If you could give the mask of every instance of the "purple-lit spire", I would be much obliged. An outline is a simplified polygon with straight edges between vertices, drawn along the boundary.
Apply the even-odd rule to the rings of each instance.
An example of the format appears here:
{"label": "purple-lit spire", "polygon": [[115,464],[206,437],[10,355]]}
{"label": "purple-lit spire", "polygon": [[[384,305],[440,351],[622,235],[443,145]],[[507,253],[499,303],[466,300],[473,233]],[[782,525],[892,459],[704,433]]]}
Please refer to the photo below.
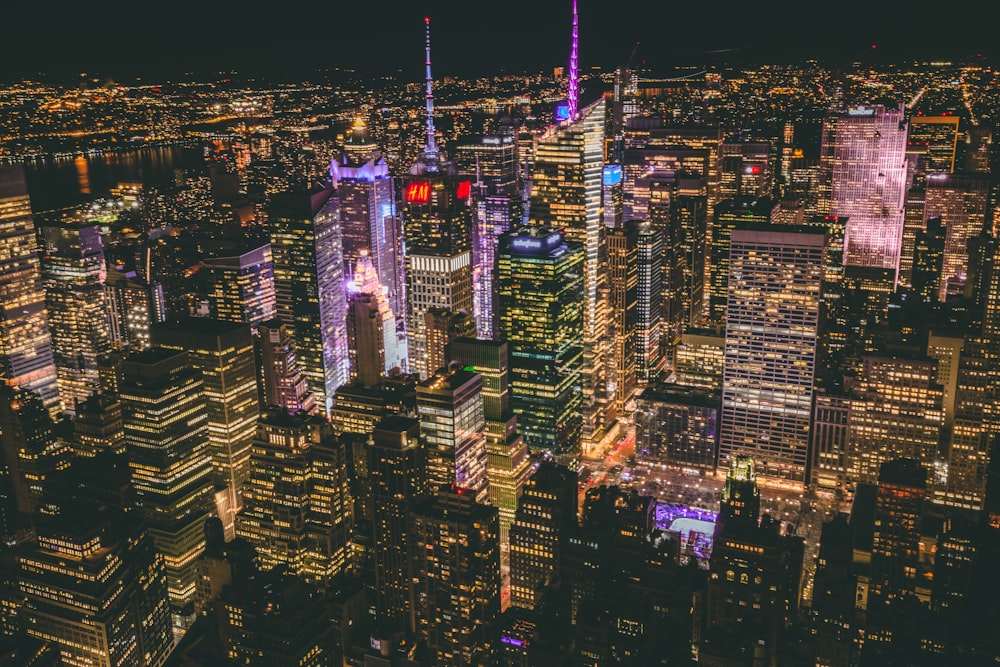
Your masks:
{"label": "purple-lit spire", "polygon": [[568,79],[568,115],[571,122],[576,120],[578,107],[579,94],[578,47],[579,37],[577,0],[573,0],[572,23],[572,35]]}
{"label": "purple-lit spire", "polygon": [[428,159],[428,167],[436,163],[436,159],[439,151],[435,141],[434,112],[434,104],[432,88],[431,58],[430,35],[430,21],[429,17],[425,17],[425,27],[426,31],[425,48],[426,86],[426,125],[427,139],[424,154]]}

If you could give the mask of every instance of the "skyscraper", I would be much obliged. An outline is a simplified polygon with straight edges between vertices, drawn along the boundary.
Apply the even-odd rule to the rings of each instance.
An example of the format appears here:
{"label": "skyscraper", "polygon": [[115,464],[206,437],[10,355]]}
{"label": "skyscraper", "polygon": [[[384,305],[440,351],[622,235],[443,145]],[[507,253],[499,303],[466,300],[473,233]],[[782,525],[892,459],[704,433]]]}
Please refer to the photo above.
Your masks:
{"label": "skyscraper", "polygon": [[819,319],[825,235],[807,227],[739,225],[731,236],[719,465],[727,465],[735,453],[749,453],[765,474],[803,483],[807,460]]}
{"label": "skyscraper", "polygon": [[125,454],[123,412],[121,403],[114,394],[93,394],[77,405],[74,421],[74,451],[77,456],[95,456],[102,451],[109,450],[117,454]]}
{"label": "skyscraper", "polygon": [[299,361],[320,409],[328,414],[334,391],[349,380],[349,361],[345,318],[346,300],[338,201],[331,187],[304,193],[283,193],[273,198],[269,215],[271,246],[274,264],[277,318],[291,328]]}
{"label": "skyscraper", "polygon": [[473,667],[492,663],[497,649],[497,623],[500,612],[500,550],[498,509],[475,502],[473,494],[459,486],[441,486],[436,497],[429,497],[415,507],[409,517],[411,525],[410,548],[417,630],[437,657],[437,664]]}
{"label": "skyscraper", "polygon": [[405,364],[405,351],[400,355],[400,342],[396,330],[396,321],[389,302],[387,291],[383,288],[367,251],[362,252],[356,263],[352,280],[347,283],[348,297],[347,326],[352,380],[357,380],[366,386],[373,386],[384,374]]}
{"label": "skyscraper", "polygon": [[637,253],[638,275],[636,295],[636,311],[635,356],[636,380],[639,385],[647,384],[658,380],[663,371],[663,358],[660,347],[661,327],[662,281],[662,234],[648,223],[629,221],[626,225],[635,227],[637,235]]}
{"label": "skyscraper", "polygon": [[394,631],[413,631],[416,623],[412,602],[413,573],[409,550],[413,540],[413,530],[409,517],[427,488],[427,465],[426,450],[420,436],[420,422],[416,419],[400,417],[388,417],[379,422],[373,430],[367,452],[367,460],[373,512],[373,554],[375,577],[374,597],[377,619]]}
{"label": "skyscraper", "polygon": [[343,156],[331,164],[331,173],[340,203],[340,213],[343,236],[343,254],[345,271],[348,276],[363,253],[370,257],[373,266],[386,292],[392,312],[399,316],[406,312],[404,287],[402,245],[395,196],[395,184],[382,153],[370,138],[365,122],[359,118],[351,128]]}
{"label": "skyscraper", "polygon": [[523,437],[519,434],[517,418],[510,407],[510,377],[508,347],[506,342],[462,338],[450,343],[447,357],[464,368],[471,368],[482,377],[482,394],[484,409],[489,497],[489,502],[500,511],[500,538],[502,550],[507,550],[510,525],[513,521],[522,489],[531,471],[531,464]]}
{"label": "skyscraper", "polygon": [[212,467],[204,384],[199,373],[189,360],[186,352],[158,347],[131,355],[122,365],[122,377],[119,389],[124,412],[126,450],[132,472],[132,482],[156,548],[165,560],[170,607],[174,625],[186,627],[194,620],[194,604],[196,588],[196,564],[205,547],[204,525],[211,502],[212,490]]}
{"label": "skyscraper", "polygon": [[267,570],[279,565],[286,565],[290,572],[311,583],[322,584],[352,567],[351,538],[354,522],[352,501],[347,478],[346,444],[336,437],[326,419],[302,413],[292,415],[274,407],[260,418],[254,439],[249,477],[245,487],[245,502],[243,510],[236,518],[236,533],[255,547],[263,569]]}
{"label": "skyscraper", "polygon": [[582,321],[583,297],[583,249],[581,245],[567,241],[561,233],[540,227],[527,227],[501,236],[498,254],[497,278],[500,298],[500,330],[510,349],[511,402],[527,446],[534,451],[549,449],[561,452],[575,452],[579,446],[581,429],[581,369],[583,361]]}
{"label": "skyscraper", "polygon": [[715,210],[710,254],[711,258],[710,312],[709,316],[712,321],[720,324],[725,321],[725,309],[728,298],[728,289],[730,241],[733,230],[738,224],[745,223],[767,224],[775,222],[780,208],[777,202],[768,198],[757,198],[746,196],[721,201]]}
{"label": "skyscraper", "polygon": [[420,418],[422,438],[427,447],[427,475],[429,488],[456,485],[466,490],[479,502],[485,503],[488,499],[487,457],[483,400],[483,379],[479,374],[468,370],[451,370],[443,368],[417,386],[417,412]]}
{"label": "skyscraper", "polygon": [[583,399],[581,407],[581,435],[584,442],[595,444],[600,441],[609,425],[608,418],[613,409],[608,392],[608,378],[607,319],[605,310],[601,308],[599,296],[605,280],[600,264],[602,187],[605,104],[603,98],[578,111],[567,121],[551,128],[537,138],[535,144],[529,224],[563,231],[569,241],[581,244],[584,252],[583,281],[583,337],[584,355],[581,377]]}
{"label": "skyscraper", "polygon": [[500,235],[519,225],[522,217],[522,196],[518,172],[517,145],[512,132],[492,135],[483,135],[456,147],[455,160],[459,173],[472,182],[473,234],[473,273],[474,299],[478,338],[489,339],[497,335],[495,261],[497,243]]}
{"label": "skyscraper", "polygon": [[249,325],[201,318],[185,318],[153,326],[152,337],[154,345],[174,350],[186,351],[191,365],[200,372],[204,386],[203,394],[208,414],[208,432],[214,482],[218,489],[225,489],[225,501],[217,508],[228,537],[233,534],[233,518],[242,505],[241,490],[249,474],[251,445],[260,408],[256,381],[254,348]]}
{"label": "skyscraper", "polygon": [[221,321],[249,323],[255,331],[257,325],[274,317],[276,313],[276,303],[273,262],[270,244],[265,244],[236,254],[210,257],[203,260],[206,269],[209,273],[210,290],[208,294],[212,317]]}
{"label": "skyscraper", "polygon": [[628,226],[608,230],[605,241],[607,250],[607,267],[610,289],[610,299],[612,328],[615,392],[617,412],[624,413],[626,404],[633,398],[636,386],[636,363],[637,349],[636,342],[639,316],[638,307],[639,260],[638,251],[638,228],[634,223]]}
{"label": "skyscraper", "polygon": [[914,115],[909,118],[908,145],[914,148],[922,148],[925,155],[925,167],[927,172],[954,172],[959,130],[959,117],[955,115],[930,116],[926,115]]}
{"label": "skyscraper", "polygon": [[986,227],[987,203],[990,180],[985,175],[932,173],[928,175],[924,211],[924,220],[938,216],[946,232],[941,274],[937,297],[942,302],[949,296],[963,295],[968,277],[969,256],[968,251],[969,241],[979,236]]}
{"label": "skyscraper", "polygon": [[45,294],[41,279],[31,206],[21,167],[0,167],[0,379],[10,386],[38,393],[50,411],[59,410],[59,392],[46,311]]}
{"label": "skyscraper", "polygon": [[824,121],[822,143],[822,158],[830,180],[830,214],[848,218],[845,240],[845,265],[890,269],[894,272],[899,270],[906,189],[906,150],[907,128],[902,105],[892,110],[877,104],[873,107],[861,106],[828,115]]}
{"label": "skyscraper", "polygon": [[153,310],[149,286],[140,280],[134,271],[126,272],[111,267],[108,272],[104,286],[105,300],[112,344],[116,350],[142,351],[150,346],[150,328],[153,317]]}
{"label": "skyscraper", "polygon": [[430,35],[428,18],[426,45],[427,142],[421,156],[410,170],[410,177],[404,191],[404,213],[408,356],[411,370],[424,378],[436,371],[429,364],[424,314],[431,308],[441,308],[455,313],[462,311],[474,315],[472,273],[472,213],[469,203],[472,182],[456,175],[454,165],[444,160],[435,140],[430,53]]}
{"label": "skyscraper", "polygon": [[49,329],[51,333],[61,401],[65,411],[73,413],[77,402],[83,400],[99,387],[97,357],[111,350],[102,279],[104,272],[103,244],[97,225],[47,225],[42,228],[44,251],[41,261],[42,278],[45,290]]}
{"label": "skyscraper", "polygon": [[258,326],[258,335],[260,340],[262,384],[263,388],[263,407],[274,405],[281,407],[291,414],[301,410],[311,414],[316,411],[316,400],[309,387],[308,382],[298,362],[294,343],[288,325],[277,320],[271,320]]}

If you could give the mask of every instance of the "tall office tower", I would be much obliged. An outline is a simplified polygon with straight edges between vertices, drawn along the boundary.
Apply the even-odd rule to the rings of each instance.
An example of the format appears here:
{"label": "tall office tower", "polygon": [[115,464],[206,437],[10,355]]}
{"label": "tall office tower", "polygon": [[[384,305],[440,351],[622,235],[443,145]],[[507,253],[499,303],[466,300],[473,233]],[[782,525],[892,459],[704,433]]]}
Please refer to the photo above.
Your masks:
{"label": "tall office tower", "polygon": [[581,427],[581,369],[583,361],[583,272],[584,254],[582,245],[566,241],[561,233],[538,227],[528,227],[503,235],[500,240],[497,273],[500,302],[500,323],[503,336],[510,346],[511,402],[526,443],[531,451],[553,450],[560,452],[577,451],[580,443]]}
{"label": "tall office tower", "polygon": [[887,606],[908,594],[913,594],[917,585],[918,563],[920,552],[920,529],[922,509],[927,493],[927,470],[915,459],[899,458],[887,461],[880,467],[877,484],[874,533],[872,547],[869,595],[875,598],[868,603],[869,612],[878,612],[875,625],[880,627],[891,613]]}
{"label": "tall office tower", "polygon": [[665,465],[686,469],[715,470],[717,457],[719,412],[721,407],[721,396],[719,392],[677,385],[664,385],[648,386],[638,398],[635,412],[636,434],[636,458],[657,465]]}
{"label": "tall office tower", "polygon": [[934,302],[939,300],[940,290],[943,282],[947,287],[947,281],[943,279],[943,271],[946,243],[948,230],[944,229],[941,217],[933,217],[926,220],[926,227],[917,232],[914,243],[914,251],[910,276],[910,283],[913,289],[925,302]]}
{"label": "tall office tower", "polygon": [[819,488],[830,490],[842,494],[847,493],[847,461],[850,433],[848,426],[850,416],[851,404],[850,398],[835,392],[826,392],[818,388],[815,398],[813,423],[811,430],[811,441],[812,459],[810,483]]}
{"label": "tall office tower", "polygon": [[930,116],[914,115],[909,118],[909,124],[907,141],[909,147],[924,148],[925,172],[954,172],[958,139],[959,117],[954,115]]}
{"label": "tall office tower", "polygon": [[126,450],[132,472],[132,482],[156,548],[165,560],[171,612],[174,626],[187,627],[194,619],[197,561],[205,547],[204,526],[212,496],[212,465],[204,384],[200,373],[190,361],[186,352],[158,347],[132,354],[122,365],[122,376],[119,388],[123,408]]}
{"label": "tall office tower", "polygon": [[938,445],[944,418],[942,405],[943,391],[937,380],[937,362],[927,357],[885,356],[863,356],[861,372],[853,383],[848,431],[847,482],[852,490],[857,483],[876,483],[882,463],[898,458],[912,459],[931,470],[938,455]]}
{"label": "tall office tower", "polygon": [[343,238],[343,255],[345,275],[349,275],[356,262],[366,253],[386,290],[386,295],[393,313],[400,316],[406,311],[404,285],[402,243],[398,221],[394,182],[385,159],[369,136],[364,120],[357,119],[351,129],[342,157],[331,164],[331,173],[340,203],[340,215]]}
{"label": "tall office tower", "polygon": [[472,183],[473,237],[473,276],[477,337],[485,339],[493,338],[497,334],[496,305],[495,255],[499,236],[520,224],[523,212],[521,185],[518,173],[517,142],[512,134],[481,135],[459,145],[455,148],[455,163],[459,173]]}
{"label": "tall office tower", "polygon": [[624,413],[626,404],[633,399],[636,387],[636,373],[637,339],[639,319],[638,297],[639,277],[639,223],[633,223],[626,227],[619,227],[608,231],[605,240],[607,256],[607,267],[611,307],[614,348],[612,357],[615,363],[617,412]]}
{"label": "tall office tower", "polygon": [[149,286],[138,278],[134,271],[124,272],[115,268],[110,268],[104,284],[105,300],[112,344],[116,350],[140,351],[150,347],[150,327],[153,320],[153,312]]}
{"label": "tall office tower", "polygon": [[173,647],[164,560],[156,551],[138,513],[87,504],[61,507],[58,514],[39,517],[33,537],[17,547],[17,580],[24,602],[20,612],[28,635],[58,645],[62,665],[86,665],[94,667],[158,667],[164,664]]}
{"label": "tall office tower", "polygon": [[602,225],[609,230],[620,226],[624,223],[623,214],[623,173],[621,164],[608,164],[603,167],[602,178],[603,196],[602,194],[603,208]]}
{"label": "tall office tower", "polygon": [[57,376],[47,318],[45,299],[37,255],[37,246],[30,202],[21,168],[16,166],[0,167],[0,381],[12,387],[37,393],[50,411],[57,412],[60,406]]}
{"label": "tall office tower", "polygon": [[577,526],[577,477],[572,471],[551,461],[543,461],[525,485],[517,507],[515,519],[510,529],[510,558],[511,604],[515,607],[530,610],[535,608],[542,596],[544,588],[548,583],[563,579],[563,566],[567,545]]}
{"label": "tall office tower", "polygon": [[324,418],[303,413],[292,415],[273,407],[261,416],[254,439],[250,473],[245,487],[243,511],[236,518],[236,534],[255,546],[263,570],[284,565],[294,574],[312,583],[323,584],[348,570],[351,565],[351,537],[353,529],[353,503],[348,485],[346,445],[340,441]]}
{"label": "tall office tower", "polygon": [[453,164],[445,160],[436,143],[433,116],[433,103],[430,52],[429,18],[426,22],[426,144],[420,157],[410,170],[410,177],[404,190],[404,221],[408,356],[409,370],[425,378],[438,370],[430,366],[424,314],[431,308],[441,308],[456,313],[462,311],[474,316],[472,273],[472,211],[470,206],[471,182],[457,175]]}
{"label": "tall office tower", "polygon": [[845,265],[881,268],[899,272],[906,189],[906,144],[907,128],[902,104],[896,110],[877,105],[873,107],[862,106],[828,115],[824,121],[821,151],[830,181],[830,214],[848,218],[845,241]]}
{"label": "tall office tower", "polygon": [[260,408],[257,389],[254,347],[249,325],[245,324],[189,317],[153,326],[152,337],[154,345],[168,349],[187,352],[189,362],[201,375],[203,382],[203,394],[208,414],[208,432],[214,482],[218,490],[225,489],[225,502],[218,503],[218,513],[228,536],[232,536],[234,516],[242,506],[241,492],[250,472],[250,454]]}
{"label": "tall office tower", "polygon": [[726,465],[736,453],[750,453],[765,475],[803,482],[807,463],[817,342],[825,235],[807,227],[740,225],[731,233],[722,414],[720,433],[720,465]]}
{"label": "tall office tower", "polygon": [[967,267],[969,263],[968,248],[969,241],[979,236],[986,227],[987,203],[989,188],[989,178],[985,175],[934,173],[927,176],[926,198],[924,210],[924,220],[939,216],[946,231],[946,237],[938,299],[943,302],[949,296],[960,296],[964,292],[968,276]]}
{"label": "tall office tower", "polygon": [[41,273],[43,282],[60,396],[65,412],[74,413],[76,402],[83,400],[99,387],[97,357],[111,350],[102,279],[104,272],[103,246],[98,226],[64,225],[45,225],[41,230],[44,247],[41,263]]}
{"label": "tall office tower", "polygon": [[294,342],[288,325],[277,320],[262,323],[258,328],[261,354],[261,368],[263,391],[263,407],[274,405],[281,407],[291,414],[301,410],[311,414],[316,411],[316,400],[309,387],[308,382],[298,362]]}
{"label": "tall office tower", "polygon": [[854,527],[849,523],[847,513],[840,513],[822,525],[812,598],[812,609],[816,619],[816,667],[849,667],[857,657],[858,641],[862,632],[856,617],[857,577],[854,570]]}
{"label": "tall office tower", "polygon": [[261,323],[274,318],[276,313],[276,299],[273,262],[270,243],[237,254],[204,258],[203,263],[208,274],[210,287],[208,295],[212,318],[222,321],[248,323],[254,329]]}
{"label": "tall office tower", "polygon": [[675,383],[686,386],[721,391],[724,371],[726,337],[720,326],[712,329],[690,329],[682,335],[681,341],[676,350]]}
{"label": "tall office tower", "polygon": [[352,280],[347,284],[348,298],[347,326],[352,380],[358,380],[360,375],[364,375],[363,384],[370,386],[377,383],[379,378],[393,369],[400,367],[405,363],[405,352],[400,353],[400,342],[396,330],[395,318],[389,302],[387,290],[382,286],[371,259],[363,250],[357,261]]}
{"label": "tall office tower", "polygon": [[682,195],[705,195],[707,200],[707,179],[705,175],[711,168],[711,155],[709,149],[694,149],[682,147],[654,148],[627,149],[622,167],[623,219],[649,220],[651,200],[669,197],[671,187]]}
{"label": "tall office tower", "polygon": [[335,389],[349,380],[349,364],[345,314],[347,309],[344,277],[338,201],[331,187],[306,193],[283,193],[272,198],[269,218],[272,252],[274,264],[277,318],[290,327],[299,362],[320,410],[328,415]]}
{"label": "tall office tower", "polygon": [[375,577],[373,593],[377,620],[395,631],[412,631],[416,627],[413,606],[413,575],[408,551],[414,539],[409,515],[427,489],[427,461],[426,450],[420,436],[420,422],[416,419],[394,416],[385,418],[374,427],[367,451],[367,460],[373,512],[373,554]]}
{"label": "tall office tower", "polygon": [[625,144],[624,134],[627,121],[638,113],[638,70],[630,66],[640,43],[636,42],[628,63],[624,66],[616,68],[612,98],[613,102],[611,148],[610,155],[613,162],[621,163],[624,154]]}
{"label": "tall office tower", "polygon": [[771,157],[772,150],[770,142],[746,141],[744,137],[738,135],[725,141],[722,146],[722,159],[719,194],[720,201],[724,199],[742,195],[756,198],[770,195],[773,184]]}
{"label": "tall office tower", "polygon": [[74,441],[73,448],[75,455],[92,457],[106,450],[120,455],[125,453],[125,442],[122,404],[114,394],[99,394],[95,393],[78,404],[74,420]]}
{"label": "tall office tower", "polygon": [[993,132],[991,128],[981,125],[968,128],[965,134],[965,155],[963,170],[967,172],[982,173],[990,173],[991,145],[993,141]]}
{"label": "tall office tower", "polygon": [[960,330],[952,330],[945,326],[931,328],[928,332],[927,341],[927,356],[938,362],[936,379],[942,388],[943,427],[946,433],[951,433],[953,428],[956,408],[956,397],[961,356],[966,343],[965,337]]}
{"label": "tall office tower", "polygon": [[924,187],[912,187],[907,190],[904,206],[904,224],[901,251],[899,278],[901,284],[909,286],[912,282],[912,278],[914,254],[914,248],[917,235],[925,226],[924,212],[925,208],[926,191]]}
{"label": "tall office tower", "polygon": [[502,550],[506,552],[509,544],[509,529],[514,518],[524,485],[532,470],[524,439],[518,432],[517,418],[510,407],[510,379],[508,346],[506,342],[462,338],[450,343],[447,357],[464,368],[470,368],[482,378],[482,393],[485,423],[489,503],[500,511],[500,537]]}
{"label": "tall office tower", "polygon": [[[754,492],[752,461],[735,459],[728,475],[709,564],[710,574],[704,589],[695,595],[695,627],[692,650],[700,664],[738,664],[753,656],[752,663],[777,666],[779,648],[787,628],[797,615],[800,593],[804,547],[802,538],[781,533],[779,522],[769,516],[759,517],[759,498]],[[740,501],[739,516],[734,514]]]}
{"label": "tall office tower", "polygon": [[629,221],[626,226],[634,228],[637,237],[636,256],[638,268],[636,298],[635,365],[636,383],[640,385],[656,382],[663,372],[663,359],[660,349],[662,289],[662,234],[648,223],[636,221]]}
{"label": "tall office tower", "polygon": [[464,311],[454,312],[441,308],[430,308],[424,314],[427,365],[432,374],[447,365],[446,350],[448,346],[452,341],[465,337],[476,337],[476,321],[471,313]]}
{"label": "tall office tower", "polygon": [[409,517],[412,531],[410,549],[417,631],[437,658],[437,664],[473,667],[493,663],[497,649],[497,624],[500,613],[500,558],[499,517],[497,508],[477,503],[467,489],[454,485],[441,487],[436,497],[427,498],[413,509]]}
{"label": "tall office tower", "polygon": [[487,472],[488,460],[486,447],[482,376],[469,370],[451,370],[443,368],[416,386],[417,412],[421,422],[421,435],[427,447],[427,479],[430,488],[455,485],[469,491],[478,502],[485,503],[489,496]]}
{"label": "tall office tower", "polygon": [[58,470],[65,468],[72,453],[55,433],[55,426],[48,410],[40,396],[25,390],[17,390],[6,385],[0,385],[0,441],[9,487],[8,493],[12,493],[17,511],[26,514],[34,514],[40,509],[47,479]]}
{"label": "tall office tower", "polygon": [[582,440],[588,445],[599,443],[608,427],[609,397],[607,382],[608,378],[607,321],[598,299],[606,277],[600,266],[602,186],[605,103],[602,99],[580,110],[578,115],[537,137],[535,143],[529,224],[563,231],[569,241],[582,244],[584,252],[583,277],[583,363],[581,374],[583,401],[580,408]]}
{"label": "tall office tower", "polygon": [[779,203],[769,198],[757,198],[741,196],[720,202],[715,211],[710,252],[711,276],[709,317],[712,322],[721,323],[725,321],[726,312],[730,243],[732,234],[737,225],[744,223],[771,224],[776,223],[780,207]]}

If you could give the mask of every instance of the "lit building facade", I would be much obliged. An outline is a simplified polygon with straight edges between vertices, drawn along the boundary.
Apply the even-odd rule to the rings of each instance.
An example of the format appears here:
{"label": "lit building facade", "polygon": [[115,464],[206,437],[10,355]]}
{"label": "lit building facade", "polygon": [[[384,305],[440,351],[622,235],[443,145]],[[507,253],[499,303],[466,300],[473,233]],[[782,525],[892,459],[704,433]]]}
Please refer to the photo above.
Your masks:
{"label": "lit building facade", "polygon": [[721,397],[718,392],[675,385],[658,385],[648,387],[637,397],[635,418],[636,428],[636,459],[656,465],[667,465],[686,470],[715,471],[717,457],[719,416],[721,405]]}
{"label": "lit building facade", "polygon": [[173,624],[186,628],[193,621],[198,559],[205,549],[204,525],[211,504],[212,492],[212,465],[204,384],[200,373],[190,361],[186,352],[156,347],[133,355],[122,364],[119,391],[124,410],[124,425],[126,450],[132,472],[132,483],[157,550],[164,558]]}
{"label": "lit building facade", "polygon": [[275,405],[283,408],[291,414],[301,410],[311,414],[316,411],[316,400],[309,388],[308,382],[299,364],[295,349],[295,344],[288,325],[277,320],[272,320],[261,324],[258,328],[263,392],[263,407]]}
{"label": "lit building facade", "polygon": [[819,319],[825,235],[804,226],[738,226],[731,236],[719,465],[727,465],[735,453],[751,454],[764,474],[803,483],[807,463]]}
{"label": "lit building facade", "polygon": [[635,369],[637,385],[646,384],[657,381],[663,372],[663,356],[660,350],[662,286],[662,255],[663,251],[662,234],[648,223],[629,221],[627,226],[634,226],[637,234],[636,257],[638,269],[637,274],[635,352]]}
{"label": "lit building facade", "polygon": [[16,166],[0,168],[0,305],[0,375],[5,383],[13,387],[34,392],[40,395],[48,409],[55,411],[59,409],[59,392],[46,311],[45,294],[40,273],[34,223],[32,218],[30,201],[21,168]]}
{"label": "lit building facade", "polygon": [[41,266],[54,359],[56,366],[60,396],[65,411],[73,415],[77,402],[85,399],[100,387],[97,365],[97,357],[110,351],[111,347],[102,282],[105,271],[102,241],[97,225],[45,225],[41,231],[44,244]]}
{"label": "lit building facade", "polygon": [[212,257],[203,260],[210,277],[210,290],[208,295],[212,316],[220,321],[248,323],[255,329],[258,324],[274,318],[276,314],[276,301],[273,262],[269,243],[236,255]]}
{"label": "lit building facade", "polygon": [[848,218],[845,240],[845,265],[890,269],[894,272],[899,270],[904,217],[904,204],[906,192],[906,158],[907,126],[902,105],[894,109],[877,105],[872,107],[861,106],[828,115],[824,122],[821,152],[824,167],[827,171],[830,185],[830,214]]}
{"label": "lit building facade", "polygon": [[271,409],[260,418],[253,444],[249,478],[245,486],[243,511],[236,517],[236,534],[254,545],[264,571],[283,564],[292,573],[311,583],[322,584],[347,571],[352,566],[351,539],[354,524],[353,503],[348,485],[346,447],[334,434],[328,422],[323,418],[302,413],[291,415],[281,409]]}
{"label": "lit building facade", "polygon": [[927,177],[924,211],[924,220],[938,216],[946,232],[940,279],[937,296],[938,300],[944,301],[950,296],[963,295],[968,279],[968,267],[969,263],[968,246],[970,240],[979,236],[986,228],[987,204],[990,180],[984,175],[931,173]]}
{"label": "lit building facade", "polygon": [[579,446],[581,434],[581,372],[583,361],[583,247],[564,238],[562,234],[540,227],[529,227],[501,236],[497,273],[500,302],[501,331],[510,348],[511,402],[526,443],[531,450],[575,451]]}
{"label": "lit building facade", "polygon": [[639,277],[638,224],[608,230],[606,236],[607,268],[610,298],[611,318],[611,335],[613,342],[612,358],[614,371],[616,408],[619,413],[624,413],[626,404],[634,398],[637,380],[636,364],[639,311],[638,297]]}

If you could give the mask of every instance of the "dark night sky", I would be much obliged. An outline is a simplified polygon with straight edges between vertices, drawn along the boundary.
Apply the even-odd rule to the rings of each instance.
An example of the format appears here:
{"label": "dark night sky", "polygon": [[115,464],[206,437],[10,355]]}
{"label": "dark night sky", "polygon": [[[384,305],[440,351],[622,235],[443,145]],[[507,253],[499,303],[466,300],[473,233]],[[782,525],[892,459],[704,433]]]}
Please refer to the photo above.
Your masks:
{"label": "dark night sky", "polygon": [[[570,0],[423,0],[419,2],[364,0],[315,2],[263,0],[129,0],[10,0],[0,13],[0,78],[40,73],[59,75],[88,70],[118,77],[175,75],[189,69],[207,73],[235,67],[245,72],[306,73],[322,67],[360,67],[374,73],[402,69],[414,81],[421,76],[422,16],[432,16],[435,74],[475,74],[503,67],[514,70],[547,68],[564,62],[568,49]],[[996,6],[989,0],[944,3],[940,0],[916,0],[890,3],[883,0],[684,0],[580,0],[582,64],[614,65],[626,59],[635,40],[643,42],[640,53],[652,67],[705,62],[707,50],[736,49],[723,57],[785,61],[803,57],[890,59],[916,55],[927,57],[961,55],[992,48]]]}

